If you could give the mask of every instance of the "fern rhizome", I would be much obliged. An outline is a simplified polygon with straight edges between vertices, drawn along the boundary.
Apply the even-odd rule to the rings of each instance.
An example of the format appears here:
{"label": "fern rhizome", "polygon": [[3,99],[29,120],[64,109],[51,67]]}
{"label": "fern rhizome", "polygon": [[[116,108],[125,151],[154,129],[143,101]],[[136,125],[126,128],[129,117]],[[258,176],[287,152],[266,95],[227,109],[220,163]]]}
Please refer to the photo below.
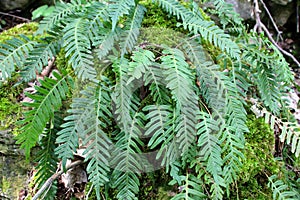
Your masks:
{"label": "fern rhizome", "polygon": [[[35,182],[41,187],[56,170],[58,161],[66,171],[67,160],[72,160],[79,149],[84,150],[81,155],[84,159],[89,182],[95,190],[98,199],[102,198],[100,192],[111,188],[115,190],[116,198],[122,200],[136,199],[139,192],[141,174],[163,168],[172,180],[170,184],[177,185],[179,189],[173,199],[224,199],[238,179],[240,169],[243,165],[244,155],[245,136],[248,132],[246,108],[251,97],[256,99],[256,104],[265,109],[270,123],[283,131],[282,141],[288,146],[292,146],[291,152],[298,157],[300,146],[298,126],[289,116],[280,114],[287,110],[283,97],[293,82],[293,76],[286,61],[282,55],[263,34],[247,31],[241,20],[230,5],[222,0],[212,0],[210,9],[204,10],[201,6],[205,1],[196,1],[156,0],[152,1],[126,0],[93,1],[83,0],[74,0],[69,3],[60,2],[56,4],[53,13],[40,21],[36,35],[37,39],[20,36],[1,44],[0,55],[1,80],[9,79],[15,73],[20,73],[20,81],[25,82],[35,79],[45,66],[59,54],[67,61],[66,65],[54,71],[52,77],[39,80],[40,85],[35,87],[36,93],[25,93],[33,102],[24,104],[27,108],[21,123],[22,127],[17,139],[29,159],[31,149],[37,145],[41,146],[37,159],[38,163]],[[177,23],[166,38],[160,41],[161,31],[143,26],[143,19],[148,16],[146,6],[152,4],[158,6]],[[297,185],[281,180],[276,175],[268,174],[274,199],[278,198],[298,199]],[[56,188],[54,184],[49,188],[44,189],[44,197],[54,198]],[[217,21],[211,20],[210,13],[215,13]]]}

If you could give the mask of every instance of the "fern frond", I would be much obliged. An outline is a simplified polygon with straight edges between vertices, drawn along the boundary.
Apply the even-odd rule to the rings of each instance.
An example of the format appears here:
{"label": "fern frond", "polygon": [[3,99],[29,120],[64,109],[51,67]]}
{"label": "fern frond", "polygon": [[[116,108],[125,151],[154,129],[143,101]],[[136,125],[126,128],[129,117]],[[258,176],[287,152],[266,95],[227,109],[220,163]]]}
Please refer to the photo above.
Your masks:
{"label": "fern frond", "polygon": [[268,186],[273,192],[273,199],[286,200],[294,200],[298,199],[297,194],[295,191],[291,190],[288,185],[285,184],[282,180],[278,180],[278,179],[277,175],[273,175],[270,177],[268,177],[269,183],[268,182]]}
{"label": "fern frond", "polygon": [[281,142],[285,142],[287,145],[291,145],[291,151],[293,154],[294,152],[296,157],[298,157],[300,153],[300,139],[299,124],[296,122],[283,121],[283,120],[277,117],[271,113],[269,112],[264,108],[261,110],[254,105],[250,109],[255,113],[257,117],[264,117],[265,119],[265,123],[269,124],[271,129],[275,130],[275,125],[279,128],[281,132],[279,137]]}
{"label": "fern frond", "polygon": [[66,95],[69,91],[69,87],[72,87],[72,78],[67,74],[60,75],[54,71],[53,74],[56,80],[45,77],[45,80],[40,80],[41,86],[36,86],[37,94],[32,94],[26,93],[27,96],[35,101],[32,103],[24,103],[25,106],[32,108],[32,109],[24,113],[25,118],[19,122],[23,125],[21,129],[21,134],[16,137],[18,144],[21,144],[21,148],[25,149],[25,154],[28,159],[30,155],[30,149],[35,146],[39,136],[43,131],[49,119],[53,117],[55,111],[59,109],[62,105],[62,100],[66,99]]}
{"label": "fern frond", "polygon": [[169,13],[176,16],[178,20],[181,19],[183,21],[185,21],[186,16],[188,12],[185,7],[181,5],[178,1],[174,0],[154,0],[154,2],[159,4],[159,6],[166,10]]}
{"label": "fern frond", "polygon": [[219,115],[223,115],[225,113],[226,103],[226,88],[225,84],[223,80],[226,77],[219,71],[220,69],[219,65],[215,65],[210,62],[207,62],[203,63],[199,64],[201,65],[196,66],[196,70],[200,84],[200,91],[202,95],[209,107],[210,108],[219,113]]}
{"label": "fern frond", "polygon": [[76,19],[65,27],[64,32],[63,38],[64,42],[63,46],[65,47],[66,58],[71,57],[67,60],[72,66],[76,73],[79,78],[83,79],[87,79],[94,80],[96,76],[96,71],[94,67],[93,57],[91,54],[91,46],[90,41],[86,33],[88,30],[88,20],[83,19],[81,18]]}
{"label": "fern frond", "polygon": [[48,65],[48,61],[54,58],[58,52],[60,48],[60,43],[62,42],[53,37],[49,37],[44,40],[48,43],[39,43],[35,45],[33,49],[29,54],[20,73],[23,80],[24,81],[29,81],[34,78],[36,77],[36,73],[40,73],[44,67]]}
{"label": "fern frond", "polygon": [[190,16],[190,17],[186,19],[183,23],[183,28],[188,29],[195,34],[200,34],[202,38],[208,41],[227,53],[232,57],[236,59],[240,59],[240,50],[237,44],[231,40],[229,35],[225,34],[223,30],[221,29],[216,25],[215,25],[213,21],[206,21],[201,19],[194,16]]}
{"label": "fern frond", "polygon": [[114,31],[116,27],[118,21],[120,17],[121,17],[124,15],[128,15],[130,10],[135,6],[135,1],[133,0],[111,0],[109,6],[109,15],[112,21],[112,30]]}
{"label": "fern frond", "polygon": [[[200,186],[204,183],[201,183],[200,179],[191,174],[187,173],[186,176],[180,176],[182,182],[184,182],[184,184],[179,187],[179,189],[181,192],[172,198],[170,199],[173,200],[180,200],[184,199],[185,200],[204,199],[207,197],[202,191],[202,186]],[[174,181],[171,181],[170,184],[174,184]]]}
{"label": "fern frond", "polygon": [[[35,161],[39,163],[36,167],[37,172],[36,172],[34,181],[37,185],[37,188],[39,188],[56,172],[57,168],[58,159],[56,155],[55,154],[55,149],[57,145],[55,143],[56,136],[56,132],[57,132],[61,123],[61,118],[56,114],[53,120],[53,122],[51,122],[50,127],[53,125],[53,128],[46,128],[40,138],[39,145],[41,148],[38,152],[37,157]],[[46,199],[54,199],[57,187],[51,185],[50,189],[46,191],[47,195],[45,194]]]}
{"label": "fern frond", "polygon": [[141,157],[142,156],[141,152],[142,152],[139,146],[143,146],[143,143],[139,137],[142,135],[141,129],[143,128],[143,121],[140,114],[136,112],[132,119],[131,125],[130,125],[128,130],[119,132],[116,138],[117,142],[116,143],[117,150],[113,153],[114,157],[112,161],[113,165],[115,165],[115,169],[113,173],[114,185],[118,190],[117,199],[126,199],[130,200],[133,199],[137,199],[136,196],[139,190],[139,181],[138,177],[136,173],[142,172],[142,165],[143,161]]}
{"label": "fern frond", "polygon": [[291,152],[296,154],[294,155],[297,157],[298,157],[300,153],[300,132],[299,130],[300,128],[298,123],[283,123],[282,121],[282,125],[281,127],[282,131],[280,135],[280,141],[282,142],[286,142],[286,144],[291,145]]}
{"label": "fern frond", "polygon": [[138,50],[133,52],[132,60],[134,61],[129,63],[129,73],[130,77],[128,81],[130,81],[128,83],[136,79],[137,80],[141,78],[143,78],[144,85],[150,85],[151,96],[153,96],[154,101],[156,101],[159,105],[159,103],[164,104],[171,102],[169,95],[165,88],[166,84],[164,80],[164,76],[161,72],[162,68],[161,68],[160,64],[156,63],[155,60],[155,56],[152,51],[140,49]]}
{"label": "fern frond", "polygon": [[109,164],[109,160],[111,156],[109,151],[111,143],[111,141],[108,137],[105,131],[107,125],[111,125],[112,114],[110,110],[111,101],[108,88],[104,84],[100,84],[98,87],[93,86],[86,89],[83,94],[85,95],[87,99],[90,103],[86,105],[86,109],[92,110],[89,114],[88,118],[84,118],[81,123],[85,128],[81,135],[86,136],[83,138],[83,145],[87,147],[83,154],[86,155],[85,161],[89,161],[87,167],[87,172],[89,175],[89,179],[92,183],[96,191],[97,196],[100,200],[100,187],[104,185],[108,180]]}
{"label": "fern frond", "polygon": [[182,103],[190,101],[188,100],[189,96],[193,94],[192,82],[193,78],[191,71],[188,64],[185,60],[184,54],[179,50],[177,49],[166,49],[162,51],[165,56],[161,57],[162,63],[163,74],[167,77],[165,79],[167,83],[168,83],[166,87],[171,90],[172,95],[175,100],[182,106],[185,105]]}
{"label": "fern frond", "polygon": [[45,17],[43,19],[40,23],[39,27],[36,33],[37,34],[42,34],[52,29],[54,28],[52,27],[59,25],[59,23],[67,19],[75,13],[79,13],[78,12],[80,9],[82,12],[82,7],[81,0],[73,0],[69,3],[65,3],[61,1],[56,3],[55,6],[55,8],[52,14]]}
{"label": "fern frond", "polygon": [[157,0],[154,2],[158,2],[160,6],[164,9],[169,13],[177,16],[177,18],[182,20],[184,29],[188,29],[189,31],[194,33],[195,35],[200,34],[202,38],[208,41],[218,47],[223,51],[227,52],[230,56],[236,59],[240,59],[240,50],[237,44],[231,40],[229,35],[224,33],[224,31],[217,26],[213,21],[207,21],[201,18],[200,16],[196,15],[192,12],[181,5],[178,1],[174,0]]}
{"label": "fern frond", "polygon": [[125,29],[126,29],[120,36],[120,40],[121,56],[125,56],[123,55],[125,54],[132,51],[133,48],[137,41],[138,36],[139,36],[141,24],[144,16],[145,11],[146,13],[146,9],[144,6],[138,5],[137,5],[134,10],[128,21],[125,24]]}
{"label": "fern frond", "polygon": [[[109,21],[108,4],[100,3],[102,2],[93,1],[87,8],[87,16],[89,20],[89,28],[90,32],[89,33],[91,34],[90,38],[97,38],[97,37],[99,33],[99,29],[104,28],[104,22]],[[92,40],[93,42],[94,44],[94,40]]]}
{"label": "fern frond", "polygon": [[214,0],[213,2],[215,6],[215,13],[219,16],[221,24],[223,25],[223,30],[228,24],[232,24],[236,27],[237,26],[239,26],[238,28],[242,27],[242,19],[238,13],[234,10],[234,8],[233,4],[229,3],[224,0]]}
{"label": "fern frond", "polygon": [[96,40],[98,41],[94,41],[93,46],[97,47],[96,48],[95,51],[98,59],[101,60],[114,48],[115,41],[117,41],[117,37],[119,36],[119,31],[117,27],[115,30],[116,31],[111,31],[111,29],[107,28],[101,28],[98,30],[98,34],[97,38],[93,38],[92,40]]}
{"label": "fern frond", "polygon": [[165,79],[167,83],[166,87],[170,89],[174,100],[176,101],[180,112],[179,116],[176,119],[176,132],[177,142],[179,142],[179,147],[183,152],[187,151],[190,145],[193,141],[195,139],[196,113],[198,109],[198,98],[193,90],[193,82],[192,82],[194,78],[188,64],[186,63],[184,55],[180,50],[176,49],[165,49],[163,52],[164,56],[161,58],[162,62],[163,73],[166,77]]}
{"label": "fern frond", "polygon": [[242,165],[241,161],[245,158],[241,151],[244,147],[245,142],[244,135],[245,133],[249,132],[246,122],[247,118],[246,114],[246,110],[244,108],[243,103],[245,104],[244,100],[239,95],[238,87],[236,84],[234,76],[235,76],[234,69],[229,72],[233,74],[232,82],[227,76],[223,79],[227,91],[226,96],[227,101],[226,110],[226,127],[223,132],[222,141],[224,142],[224,146],[222,149],[224,156],[223,160],[225,164],[224,169],[224,178],[227,186],[234,181],[237,180],[237,175]]}
{"label": "fern frond", "polygon": [[275,75],[272,69],[269,69],[264,66],[259,65],[261,66],[258,66],[257,83],[256,81],[259,91],[260,95],[261,93],[261,98],[263,101],[266,107],[268,107],[273,113],[278,114],[278,113],[280,109],[280,102],[281,96],[279,83],[277,82],[276,81]]}
{"label": "fern frond", "polygon": [[143,111],[147,113],[146,118],[150,121],[146,124],[145,128],[146,130],[145,135],[147,136],[151,136],[151,137],[148,143],[148,146],[152,149],[156,148],[158,146],[162,146],[159,148],[163,148],[163,143],[167,140],[168,136],[167,132],[166,134],[166,130],[168,127],[167,123],[170,119],[170,116],[172,116],[172,109],[170,106],[166,105],[149,105],[145,107],[144,106]]}
{"label": "fern frond", "polygon": [[0,79],[4,79],[5,80],[11,77],[12,73],[15,72],[15,66],[22,68],[23,65],[28,55],[33,49],[34,45],[36,45],[36,42],[31,40],[25,36],[21,35],[20,38],[14,38],[5,42],[0,44]]}
{"label": "fern frond", "polygon": [[130,115],[131,106],[133,99],[132,100],[133,92],[133,85],[131,84],[127,85],[129,76],[127,74],[129,64],[127,59],[123,58],[114,63],[113,66],[114,69],[117,74],[118,78],[117,82],[115,86],[115,90],[112,95],[112,98],[115,105],[116,106],[115,111],[116,119],[118,123],[119,127],[122,131],[128,131],[132,120],[132,118]]}
{"label": "fern frond", "polygon": [[223,193],[222,187],[226,187],[225,181],[223,178],[222,170],[222,166],[224,162],[222,158],[222,152],[220,138],[219,140],[220,134],[220,130],[222,130],[222,122],[214,119],[221,119],[215,116],[211,116],[206,113],[202,112],[196,117],[200,122],[198,123],[196,128],[198,129],[197,134],[199,136],[198,140],[198,144],[197,144],[200,148],[199,154],[200,158],[199,158],[201,162],[205,163],[206,167],[206,171],[210,173],[213,178],[213,182],[214,182],[211,186],[212,198],[217,199],[222,199]]}

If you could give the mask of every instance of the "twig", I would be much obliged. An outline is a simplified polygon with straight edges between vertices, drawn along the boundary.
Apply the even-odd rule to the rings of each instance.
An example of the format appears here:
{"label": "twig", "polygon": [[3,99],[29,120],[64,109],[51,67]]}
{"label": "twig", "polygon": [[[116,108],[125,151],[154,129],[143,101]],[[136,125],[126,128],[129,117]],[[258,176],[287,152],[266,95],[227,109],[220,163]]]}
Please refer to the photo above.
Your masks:
{"label": "twig", "polygon": [[283,49],[275,42],[270,33],[263,23],[261,23],[260,27],[261,25],[261,27],[264,31],[269,39],[277,49],[283,53],[285,55],[291,58],[298,66],[299,68],[300,66],[300,64],[298,60],[291,54]]}
{"label": "twig", "polygon": [[263,23],[261,22],[259,13],[262,12],[259,9],[258,0],[254,0],[255,7],[254,10],[255,15],[256,23],[254,27],[254,30],[255,32],[257,28],[259,33],[263,31],[264,31],[271,42],[280,52],[289,57],[300,67],[300,64],[298,60],[291,54],[280,47],[272,37],[271,33],[269,31]]}
{"label": "twig", "polygon": [[12,17],[17,18],[24,21],[28,22],[32,21],[26,18],[20,17],[12,14],[1,12],[0,13],[2,15],[4,15]]}
{"label": "twig", "polygon": [[[32,200],[36,200],[42,195],[45,190],[51,186],[54,180],[55,180],[65,172],[62,170],[52,175],[43,185],[39,190],[34,196],[32,199]],[[66,170],[68,170],[75,167],[76,166],[81,164],[84,162],[81,160],[77,160],[66,167]]]}
{"label": "twig", "polygon": [[260,16],[261,10],[259,8],[258,0],[254,0],[254,10],[253,10],[254,12],[256,23],[254,27],[254,29],[255,33],[257,28],[259,30],[256,32],[260,33],[262,32],[261,25],[260,27],[261,21]]}
{"label": "twig", "polygon": [[296,9],[296,21],[297,25],[296,28],[296,32],[299,33],[299,7],[300,1],[298,0],[297,0]]}
{"label": "twig", "polygon": [[262,4],[270,19],[274,27],[278,34],[278,35],[283,42],[283,39],[281,33],[282,33],[278,28],[274,20],[267,7],[263,1],[264,0],[260,0],[260,1]]}

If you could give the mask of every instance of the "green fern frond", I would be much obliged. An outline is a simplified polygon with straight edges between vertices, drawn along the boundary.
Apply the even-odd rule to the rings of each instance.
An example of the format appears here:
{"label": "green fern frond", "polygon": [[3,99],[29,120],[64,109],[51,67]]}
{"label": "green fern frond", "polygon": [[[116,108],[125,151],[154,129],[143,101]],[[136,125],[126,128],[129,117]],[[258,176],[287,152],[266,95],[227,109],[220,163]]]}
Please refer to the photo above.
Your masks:
{"label": "green fern frond", "polygon": [[65,48],[66,55],[64,56],[67,58],[69,57],[68,61],[72,66],[76,73],[79,78],[83,79],[87,79],[94,80],[96,77],[96,71],[94,67],[93,57],[91,53],[91,44],[87,34],[88,28],[88,20],[83,19],[79,18],[74,20],[65,27],[64,32],[63,39],[64,41],[63,45]]}
{"label": "green fern frond", "polygon": [[145,128],[146,130],[145,135],[147,136],[151,136],[151,137],[148,143],[148,146],[152,149],[156,148],[158,146],[162,146],[159,148],[163,148],[163,143],[167,140],[168,136],[167,132],[166,134],[166,129],[168,128],[167,123],[170,119],[170,115],[172,114],[172,109],[170,106],[166,105],[149,105],[145,107],[144,106],[143,111],[147,113],[146,118],[150,121],[146,124]]}
{"label": "green fern frond", "polygon": [[268,187],[272,189],[273,193],[273,199],[286,200],[294,200],[298,199],[297,194],[295,191],[291,190],[288,185],[285,184],[282,180],[278,180],[278,179],[277,175],[273,175],[270,177],[268,177],[269,183],[268,182]]}
{"label": "green fern frond", "polygon": [[[36,168],[37,171],[35,175],[35,179],[34,181],[37,185],[38,189],[39,188],[56,172],[57,168],[58,159],[54,152],[57,145],[55,143],[56,136],[56,132],[57,132],[61,123],[61,118],[56,114],[54,118],[50,123],[50,128],[46,128],[40,138],[39,145],[41,148],[38,152],[37,156],[35,161],[37,162],[38,160],[38,164]],[[49,190],[47,190],[45,195],[46,199],[54,199],[57,187],[51,185]]]}
{"label": "green fern frond", "polygon": [[118,21],[120,17],[121,17],[124,15],[128,15],[130,10],[135,6],[135,1],[133,0],[111,0],[109,6],[109,15],[111,19],[112,23],[112,30],[114,31],[116,27]]}
{"label": "green fern frond", "polygon": [[185,7],[181,5],[178,1],[174,0],[154,0],[154,2],[159,4],[159,6],[166,10],[169,13],[176,16],[179,21],[180,18],[183,22],[184,21],[188,12]]}
{"label": "green fern frond", "polygon": [[213,0],[215,7],[214,13],[216,13],[219,17],[220,21],[223,26],[223,30],[229,24],[234,24],[232,25],[237,26],[241,27],[243,19],[240,16],[234,9],[234,5],[231,3],[229,3],[224,0]]}
{"label": "green fern frond", "polygon": [[196,115],[195,113],[198,109],[198,98],[195,93],[193,89],[193,82],[192,82],[194,78],[192,74],[191,70],[188,64],[185,60],[184,53],[177,49],[165,49],[162,53],[166,55],[161,58],[162,62],[163,73],[166,77],[165,80],[168,84],[165,86],[170,89],[174,100],[176,101],[180,112],[179,116],[176,119],[176,129],[175,127],[177,141],[179,144],[179,148],[183,152],[187,151],[189,147],[192,143],[195,138]]}
{"label": "green fern frond", "polygon": [[218,47],[223,51],[224,51],[233,58],[238,59],[240,59],[240,50],[237,44],[231,40],[229,35],[225,34],[223,30],[221,29],[211,21],[206,21],[192,16],[188,18],[183,22],[183,27],[194,33],[195,35],[200,34],[202,38],[208,41]]}
{"label": "green fern frond", "polygon": [[61,1],[56,3],[55,8],[52,14],[45,17],[43,19],[40,23],[39,27],[36,33],[37,34],[42,34],[47,31],[53,29],[53,27],[59,25],[59,23],[69,18],[80,10],[82,11],[82,5],[81,0],[71,0],[71,2],[69,3],[65,3]]}
{"label": "green fern frond", "polygon": [[0,44],[0,79],[4,79],[5,80],[11,77],[12,73],[15,72],[15,66],[22,68],[25,61],[30,52],[34,49],[33,48],[36,44],[36,42],[31,40],[25,36],[21,35],[20,34],[20,38],[14,38],[5,42]]}
{"label": "green fern frond", "polygon": [[202,63],[198,66],[196,66],[196,70],[200,84],[200,91],[202,95],[209,107],[210,108],[219,113],[219,115],[223,115],[225,113],[226,103],[226,88],[225,84],[223,80],[225,77],[223,73],[219,71],[220,67],[217,65],[215,65],[210,62],[204,62],[206,63]]}
{"label": "green fern frond", "polygon": [[106,4],[100,3],[102,2],[93,1],[87,8],[87,14],[89,21],[89,28],[90,38],[94,44],[96,41],[97,40],[92,38],[97,38],[99,34],[99,30],[102,28],[104,28],[104,23],[109,20],[108,5]]}
{"label": "green fern frond", "polygon": [[201,37],[206,40],[218,47],[223,51],[227,52],[230,56],[236,59],[240,59],[240,50],[237,44],[231,40],[229,35],[225,34],[223,30],[218,27],[213,21],[208,21],[204,20],[199,16],[196,15],[192,12],[181,5],[178,1],[172,0],[157,0],[154,2],[159,2],[159,5],[169,13],[177,16],[177,18],[182,20],[184,29],[187,29],[195,34],[195,35],[200,34]]}
{"label": "green fern frond", "polygon": [[192,84],[193,77],[190,69],[188,64],[185,60],[184,54],[178,49],[167,49],[163,50],[163,52],[164,56],[161,58],[162,62],[162,67],[163,73],[166,77],[165,80],[168,84],[167,83],[166,87],[171,90],[172,95],[175,100],[181,105],[182,107],[184,102],[189,102],[189,96],[193,94],[193,82]]}
{"label": "green fern frond", "polygon": [[18,144],[21,144],[21,148],[25,149],[25,154],[28,159],[30,155],[30,149],[35,146],[39,136],[43,131],[49,119],[53,117],[55,111],[59,109],[62,105],[62,100],[66,99],[66,95],[69,91],[69,87],[72,87],[72,78],[67,74],[60,75],[54,71],[53,74],[56,80],[45,77],[45,80],[40,80],[41,86],[36,86],[37,94],[31,94],[27,93],[26,95],[35,101],[32,103],[24,103],[25,106],[32,108],[32,109],[24,113],[25,118],[19,122],[23,125],[21,129],[21,134],[16,137]]}
{"label": "green fern frond", "polygon": [[265,105],[265,106],[269,108],[273,113],[278,114],[280,109],[280,103],[281,95],[279,87],[280,89],[280,83],[276,82],[276,81],[275,75],[272,69],[269,69],[265,66],[260,65],[258,66],[257,83],[256,81],[259,91],[260,95],[261,93],[261,98]]}
{"label": "green fern frond", "polygon": [[143,160],[141,160],[142,152],[139,146],[143,146],[143,143],[139,137],[142,135],[141,129],[143,128],[143,120],[140,113],[136,112],[132,119],[131,123],[128,130],[119,132],[116,137],[116,149],[113,153],[113,157],[112,163],[115,169],[112,176],[113,176],[114,183],[113,184],[118,190],[117,198],[120,199],[127,199],[125,200],[137,199],[136,195],[139,190],[139,181],[138,177],[136,173],[141,172]]}
{"label": "green fern frond", "polygon": [[[184,182],[184,184],[179,187],[180,193],[170,199],[173,200],[193,200],[197,199],[198,200],[202,199],[206,199],[207,196],[202,192],[202,184],[200,180],[192,174],[186,173],[186,176],[180,176],[182,182]],[[174,181],[171,181],[170,184],[174,184]]]}
{"label": "green fern frond", "polygon": [[111,101],[108,88],[107,89],[105,85],[101,84],[102,85],[89,87],[83,92],[90,104],[87,104],[85,109],[91,110],[89,117],[83,119],[81,123],[84,127],[88,127],[79,135],[84,135],[83,141],[83,145],[87,147],[83,154],[86,155],[85,161],[88,161],[87,170],[88,175],[89,173],[89,179],[92,183],[96,191],[97,196],[100,200],[100,187],[104,185],[108,180],[109,164],[109,160],[111,157],[109,150],[112,143],[108,137],[106,131],[107,125],[111,125],[112,114],[110,110]]}
{"label": "green fern frond", "polygon": [[129,64],[127,59],[123,58],[119,60],[121,61],[116,61],[113,65],[114,70],[116,73],[118,78],[117,82],[115,86],[115,90],[112,95],[112,98],[115,105],[116,106],[115,111],[116,119],[118,123],[119,127],[122,131],[128,131],[132,120],[132,117],[130,116],[130,112],[133,99],[131,98],[135,95],[133,95],[133,84],[131,84],[127,85],[129,76],[127,74]]}
{"label": "green fern frond", "polygon": [[60,45],[61,41],[59,41],[55,38],[50,37],[52,38],[47,38],[44,40],[48,42],[46,43],[39,43],[35,45],[33,49],[29,54],[20,73],[23,81],[30,81],[30,80],[35,78],[36,77],[36,73],[40,73],[44,67],[48,65],[48,61],[54,58],[58,52],[59,48],[60,50]]}
{"label": "green fern frond", "polygon": [[140,5],[137,5],[134,10],[128,21],[125,24],[125,29],[120,36],[120,42],[121,56],[125,56],[123,55],[125,54],[132,51],[133,48],[137,41],[138,36],[139,36],[141,24],[144,16],[144,14],[146,11],[145,7]]}
{"label": "green fern frond", "polygon": [[139,80],[137,79],[143,78],[144,83],[145,87],[146,85],[150,85],[149,89],[150,89],[151,93],[152,94],[150,94],[157,103],[166,104],[170,102],[171,102],[169,95],[165,88],[166,84],[164,80],[164,76],[161,72],[162,68],[161,68],[160,64],[156,63],[155,60],[155,56],[152,51],[140,49],[138,50],[133,52],[132,60],[134,61],[129,63],[129,74],[130,76],[128,84],[134,80]]}
{"label": "green fern frond", "polygon": [[291,152],[296,154],[294,155],[297,157],[298,157],[300,153],[300,132],[299,130],[300,128],[298,123],[288,123],[290,122],[283,123],[282,121],[282,125],[281,129],[282,129],[280,136],[280,141],[282,142],[286,142],[286,144],[291,145]]}
{"label": "green fern frond", "polygon": [[[249,132],[246,122],[247,118],[246,114],[246,110],[244,108],[243,103],[245,104],[244,100],[239,96],[238,86],[237,86],[234,78],[232,79],[235,81],[231,81],[227,76],[223,80],[227,91],[226,96],[227,101],[226,110],[226,127],[223,132],[223,135],[221,141],[223,141],[224,145],[222,149],[224,156],[223,160],[225,164],[224,169],[224,178],[226,182],[227,186],[234,181],[237,180],[237,175],[240,170],[244,156],[241,150],[244,149],[244,145],[245,141],[244,136],[245,133]],[[234,75],[234,70],[230,72]]]}
{"label": "green fern frond", "polygon": [[223,178],[223,171],[222,166],[224,162],[222,158],[222,152],[220,138],[219,140],[220,134],[220,130],[222,130],[222,121],[217,121],[214,119],[221,119],[215,116],[210,116],[209,114],[201,112],[197,117],[200,123],[198,123],[196,128],[198,129],[197,134],[199,136],[197,145],[200,147],[199,156],[200,161],[206,166],[206,171],[209,172],[213,179],[213,184],[211,185],[212,199],[222,199],[223,193],[224,193],[222,187],[226,187],[225,181]]}

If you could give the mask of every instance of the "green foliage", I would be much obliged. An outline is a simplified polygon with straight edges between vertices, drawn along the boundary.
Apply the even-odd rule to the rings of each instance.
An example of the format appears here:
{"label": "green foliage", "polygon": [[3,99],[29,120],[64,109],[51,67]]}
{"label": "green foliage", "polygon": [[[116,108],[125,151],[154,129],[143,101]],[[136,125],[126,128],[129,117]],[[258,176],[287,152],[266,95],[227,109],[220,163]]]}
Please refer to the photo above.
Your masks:
{"label": "green foliage", "polygon": [[[284,58],[264,36],[246,32],[241,20],[233,13],[227,13],[233,8],[223,1],[213,1],[216,9],[205,11],[194,1],[188,3],[172,0],[153,0],[153,5],[148,1],[131,0],[97,1],[74,0],[69,3],[59,2],[51,15],[45,17],[40,23],[36,35],[42,37],[36,41],[24,36],[7,41],[0,46],[0,62],[1,78],[5,80],[11,77],[13,73],[19,73],[22,80],[26,82],[37,77],[35,72],[41,72],[51,57],[58,57],[57,64],[58,72],[53,72],[54,79],[45,77],[36,88],[36,94],[25,94],[32,99],[33,103],[25,103],[27,110],[24,115],[24,119],[20,121],[22,134],[16,137],[29,158],[31,148],[39,144],[41,148],[38,159],[38,185],[44,183],[54,169],[55,164],[60,159],[65,170],[67,160],[72,160],[79,149],[84,149],[83,156],[90,182],[95,189],[96,199],[101,199],[101,191],[105,190],[107,199],[109,189],[114,189],[113,198],[130,200],[138,198],[141,182],[141,172],[149,172],[163,167],[172,179],[170,183],[179,188],[172,199],[224,199],[226,193],[230,197],[230,191],[237,182],[241,181],[240,175],[250,168],[255,170],[256,161],[252,161],[248,153],[255,153],[254,157],[271,158],[270,151],[252,150],[255,145],[248,147],[249,141],[262,139],[256,136],[262,133],[257,131],[247,123],[246,100],[256,96],[260,104],[279,118],[282,110],[287,108],[282,98],[292,81],[292,75]],[[153,11],[158,5],[161,9],[157,12],[175,16],[162,26],[170,27],[174,30],[143,27],[154,23],[146,17],[157,16]],[[275,196],[292,197],[295,186],[281,186],[288,183],[279,182],[270,177],[270,185]],[[294,134],[292,140],[288,134],[289,126],[279,126],[296,156],[299,152],[299,135]],[[57,120],[56,113],[63,108],[63,100],[73,101],[65,114],[64,122]],[[216,13],[223,27],[221,29],[205,12]],[[277,173],[272,162],[270,160],[270,173]],[[274,136],[268,135],[267,140],[271,141]],[[145,7],[151,8],[149,14]],[[175,23],[181,28],[175,29]],[[165,20],[165,16],[158,19]]]}

